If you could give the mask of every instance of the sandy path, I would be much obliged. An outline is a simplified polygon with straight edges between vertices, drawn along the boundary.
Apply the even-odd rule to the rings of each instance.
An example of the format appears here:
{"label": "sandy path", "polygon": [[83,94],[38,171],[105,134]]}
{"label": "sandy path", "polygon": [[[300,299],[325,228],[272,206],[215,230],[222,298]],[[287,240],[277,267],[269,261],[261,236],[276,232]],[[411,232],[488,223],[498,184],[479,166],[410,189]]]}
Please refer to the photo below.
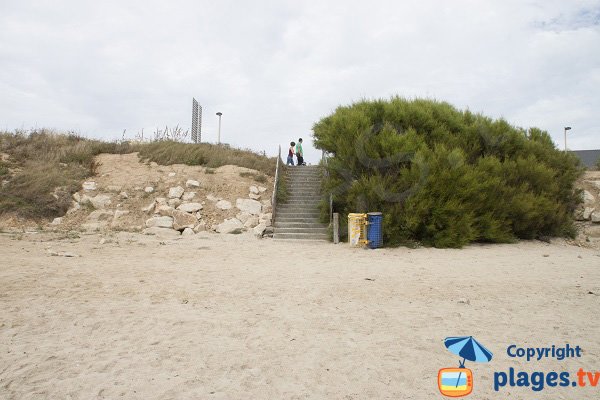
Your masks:
{"label": "sandy path", "polygon": [[[514,245],[472,246],[464,250],[408,249],[362,250],[322,243],[297,245],[287,242],[259,241],[243,235],[225,236],[206,234],[161,244],[158,239],[121,233],[113,241],[99,246],[99,235],[70,240],[53,240],[48,236],[26,235],[20,240],[0,234],[0,399],[423,399],[440,398],[436,381],[439,368],[457,366],[459,361],[444,348],[442,341],[445,336],[473,335],[495,353],[491,364],[468,363],[475,376],[474,398],[592,399],[600,396],[600,388],[550,388],[537,393],[525,388],[505,388],[499,394],[492,390],[492,373],[509,369],[576,372],[579,367],[600,371],[600,252],[558,244],[527,242]],[[506,357],[506,345],[534,346],[561,345],[567,342],[584,348],[584,357],[575,360],[531,362]],[[49,256],[45,248],[76,253],[82,257],[69,258]]]}

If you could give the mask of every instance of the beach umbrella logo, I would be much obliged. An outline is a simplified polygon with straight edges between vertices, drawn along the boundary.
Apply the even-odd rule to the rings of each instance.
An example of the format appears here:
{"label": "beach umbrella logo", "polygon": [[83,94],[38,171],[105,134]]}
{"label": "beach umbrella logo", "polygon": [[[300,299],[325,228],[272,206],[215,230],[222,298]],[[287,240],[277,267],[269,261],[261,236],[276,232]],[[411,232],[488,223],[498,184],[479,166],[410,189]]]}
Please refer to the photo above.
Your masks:
{"label": "beach umbrella logo", "polygon": [[465,361],[480,362],[490,362],[493,356],[491,352],[471,336],[463,336],[461,337],[447,337],[444,341],[445,347],[451,352],[462,358],[459,362],[459,368],[444,368],[439,370],[438,375],[438,387],[442,395],[450,397],[460,397],[465,396],[471,393],[473,389],[473,374],[471,370],[465,367]]}

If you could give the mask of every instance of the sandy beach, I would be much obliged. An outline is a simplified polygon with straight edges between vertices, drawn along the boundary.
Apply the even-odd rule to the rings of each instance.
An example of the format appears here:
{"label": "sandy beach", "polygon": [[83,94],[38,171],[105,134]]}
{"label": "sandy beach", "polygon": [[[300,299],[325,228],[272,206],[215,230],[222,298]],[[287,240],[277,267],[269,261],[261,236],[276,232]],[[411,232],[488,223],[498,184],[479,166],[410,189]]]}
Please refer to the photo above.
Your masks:
{"label": "sandy beach", "polygon": [[[534,241],[508,245],[475,245],[459,250],[397,248],[376,250],[351,249],[346,244],[277,242],[269,239],[258,240],[248,235],[219,235],[204,233],[173,241],[124,232],[102,236],[98,234],[66,237],[56,233],[0,234],[0,399],[423,399],[442,398],[437,388],[438,369],[458,366],[458,357],[447,351],[442,342],[446,336],[473,335],[494,353],[494,359],[488,364],[467,363],[474,373],[474,392],[470,398],[592,399],[600,397],[600,387],[551,387],[537,393],[526,387],[505,387],[495,393],[492,382],[495,370],[554,371],[600,370],[600,252],[561,243],[550,244]],[[579,345],[583,350],[582,358],[533,362],[507,356],[506,346],[538,347],[564,344]]]}

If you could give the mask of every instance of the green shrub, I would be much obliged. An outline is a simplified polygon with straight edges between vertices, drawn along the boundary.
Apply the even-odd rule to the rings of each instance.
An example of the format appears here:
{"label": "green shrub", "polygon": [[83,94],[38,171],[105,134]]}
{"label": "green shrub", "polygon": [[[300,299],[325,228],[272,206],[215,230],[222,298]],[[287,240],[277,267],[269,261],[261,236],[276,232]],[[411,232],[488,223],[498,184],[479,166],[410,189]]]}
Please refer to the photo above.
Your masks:
{"label": "green shrub", "polygon": [[496,242],[509,242],[519,238],[533,238],[545,236],[566,236],[574,234],[571,214],[580,200],[573,186],[582,171],[575,156],[556,149],[547,133],[535,128],[526,130],[512,126],[503,120],[495,120],[467,111],[459,111],[447,103],[428,100],[408,100],[396,97],[388,101],[364,101],[340,108],[314,125],[315,146],[331,154],[326,167],[329,173],[323,187],[325,192],[333,194],[334,209],[345,217],[350,212],[382,211],[384,238],[388,244],[421,243],[438,247],[460,247],[475,241]]}

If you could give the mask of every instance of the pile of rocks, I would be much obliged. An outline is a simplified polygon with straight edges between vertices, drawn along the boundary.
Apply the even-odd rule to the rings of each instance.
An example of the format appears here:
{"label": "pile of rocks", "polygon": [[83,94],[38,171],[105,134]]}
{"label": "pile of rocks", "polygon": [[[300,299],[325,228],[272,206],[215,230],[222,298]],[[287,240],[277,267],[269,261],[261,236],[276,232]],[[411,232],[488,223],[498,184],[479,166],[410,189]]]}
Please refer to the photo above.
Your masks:
{"label": "pile of rocks", "polygon": [[595,244],[600,244],[600,180],[583,180],[583,185],[585,188],[582,193],[582,198],[583,202],[578,209],[576,209],[574,217],[578,221],[579,231],[579,241]]}
{"label": "pile of rocks", "polygon": [[[250,230],[258,237],[271,233],[272,208],[270,199],[260,199],[268,189],[260,186],[249,186],[248,198],[237,198],[234,205],[231,201],[210,194],[206,195],[206,201],[198,200],[196,189],[200,187],[200,181],[188,179],[183,186],[170,187],[163,196],[154,198],[150,204],[140,209],[143,203],[130,208],[132,199],[141,199],[151,196],[160,196],[161,191],[152,186],[130,188],[133,192],[132,197],[119,186],[107,186],[101,190],[94,181],[83,182],[82,191],[74,194],[72,205],[65,217],[53,219],[52,225],[62,225],[65,219],[72,222],[69,215],[77,212],[75,220],[84,216],[84,220],[79,224],[82,229],[89,231],[108,229],[132,231],[141,231],[144,233],[169,237],[193,235],[202,231],[213,231],[219,233],[239,233]],[[217,211],[226,211],[225,215],[232,216],[234,212],[233,207],[237,208],[237,214],[233,217],[215,222],[214,212],[210,211],[206,217],[202,214],[207,201],[213,202]]]}
{"label": "pile of rocks", "polygon": [[[258,237],[262,237],[265,232],[271,225],[272,214],[270,200],[259,202],[260,194],[265,192],[267,188],[250,187],[250,194],[258,195],[257,199],[251,198],[245,199],[237,198],[235,206],[240,212],[234,217],[226,219],[221,223],[208,228],[202,217],[203,203],[188,201],[195,197],[195,192],[186,192],[183,187],[177,186],[169,189],[167,198],[156,198],[153,202],[142,210],[147,213],[153,213],[152,217],[146,220],[144,233],[151,234],[157,234],[164,233],[163,229],[169,229],[179,232],[183,235],[190,235],[210,229],[218,233],[239,233],[252,229],[254,234]],[[229,210],[234,206],[227,200],[208,194],[206,199],[215,203],[215,207],[222,210]],[[197,183],[188,181],[186,185],[193,188]],[[252,188],[257,189],[255,193]]]}

